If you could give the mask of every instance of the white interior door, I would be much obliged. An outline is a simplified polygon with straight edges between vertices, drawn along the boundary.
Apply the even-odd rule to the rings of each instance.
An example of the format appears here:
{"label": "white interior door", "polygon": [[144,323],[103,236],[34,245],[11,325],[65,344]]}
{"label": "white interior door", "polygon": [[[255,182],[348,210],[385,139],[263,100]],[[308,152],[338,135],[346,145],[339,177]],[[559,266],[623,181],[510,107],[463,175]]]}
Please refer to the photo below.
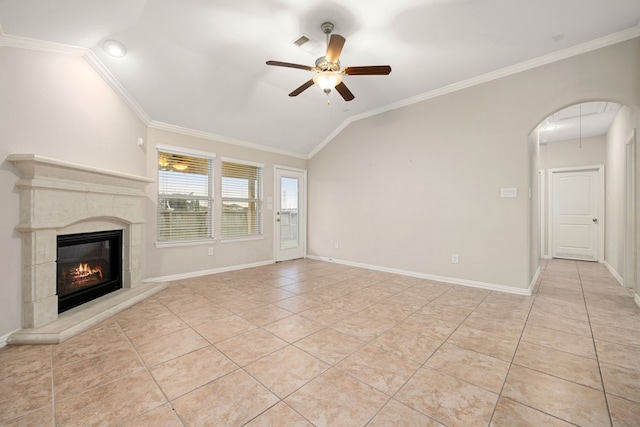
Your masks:
{"label": "white interior door", "polygon": [[276,191],[275,204],[275,239],[276,243],[275,254],[275,261],[281,261],[302,258],[306,255],[306,201],[305,192],[306,186],[305,171],[288,169],[276,167],[275,172],[275,187]]}
{"label": "white interior door", "polygon": [[601,197],[600,172],[596,169],[575,171],[555,171],[552,175],[552,257],[557,258],[564,258],[580,260],[599,261],[600,235],[601,220],[600,215],[602,203]]}

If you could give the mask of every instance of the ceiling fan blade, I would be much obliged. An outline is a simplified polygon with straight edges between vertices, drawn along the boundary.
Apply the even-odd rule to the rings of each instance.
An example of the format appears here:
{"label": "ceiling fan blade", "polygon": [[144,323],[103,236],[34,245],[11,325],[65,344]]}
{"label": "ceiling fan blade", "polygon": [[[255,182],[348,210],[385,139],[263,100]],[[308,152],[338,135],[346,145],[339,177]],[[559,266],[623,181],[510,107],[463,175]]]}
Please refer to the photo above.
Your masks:
{"label": "ceiling fan blade", "polygon": [[327,49],[326,58],[328,62],[335,63],[337,62],[341,53],[343,47],[346,40],[343,36],[336,34],[335,35],[331,35]]}
{"label": "ceiling fan blade", "polygon": [[276,61],[268,60],[270,61],[266,61],[267,66],[268,65],[285,67],[301,69],[309,71],[314,71],[315,69],[314,67],[286,62]]}
{"label": "ceiling fan blade", "polygon": [[345,82],[341,82],[334,88],[338,91],[345,101],[350,101],[354,99],[355,98],[353,94],[347,87],[344,83]]}
{"label": "ceiling fan blade", "polygon": [[290,97],[294,97],[298,95],[310,87],[313,86],[314,82],[312,78],[310,80],[306,82],[296,89],[289,94]]}
{"label": "ceiling fan blade", "polygon": [[343,69],[343,73],[347,75],[388,75],[391,71],[391,67],[387,65],[380,66],[363,66],[347,67]]}

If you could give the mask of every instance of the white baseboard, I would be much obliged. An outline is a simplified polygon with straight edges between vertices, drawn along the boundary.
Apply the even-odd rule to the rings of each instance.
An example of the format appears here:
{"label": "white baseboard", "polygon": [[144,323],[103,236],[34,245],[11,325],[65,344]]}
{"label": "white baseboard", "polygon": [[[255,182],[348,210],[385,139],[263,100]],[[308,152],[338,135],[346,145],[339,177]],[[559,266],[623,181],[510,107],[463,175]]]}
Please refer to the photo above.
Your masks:
{"label": "white baseboard", "polygon": [[612,266],[605,260],[603,263],[604,265],[608,270],[614,277],[618,282],[621,286],[624,286],[624,280]]}
{"label": "white baseboard", "polygon": [[142,282],[164,282],[184,279],[232,271],[275,264],[275,260],[268,260],[254,263],[231,266],[185,273],[144,279]]}
{"label": "white baseboard", "polygon": [[510,287],[508,286],[457,278],[433,275],[429,274],[404,270],[373,265],[331,258],[308,255],[307,258],[317,260],[324,261],[361,268],[406,276],[419,278],[441,282],[478,288],[495,291],[527,296],[531,295],[532,289],[531,284],[528,289]]}
{"label": "white baseboard", "polygon": [[541,272],[541,267],[540,269],[539,265],[532,279],[527,290],[529,293],[529,295],[531,295],[540,276]]}
{"label": "white baseboard", "polygon": [[15,332],[19,330],[20,329],[17,329],[13,331],[6,334],[2,336],[0,336],[0,348],[5,347],[8,343],[8,338]]}

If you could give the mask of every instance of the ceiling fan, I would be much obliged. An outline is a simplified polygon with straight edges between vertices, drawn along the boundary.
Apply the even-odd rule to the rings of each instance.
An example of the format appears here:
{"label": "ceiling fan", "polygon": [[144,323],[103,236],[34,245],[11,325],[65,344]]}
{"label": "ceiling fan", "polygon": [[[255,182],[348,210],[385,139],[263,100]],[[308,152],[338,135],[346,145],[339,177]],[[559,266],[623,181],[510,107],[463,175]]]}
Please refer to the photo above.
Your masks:
{"label": "ceiling fan", "polygon": [[346,39],[342,36],[337,34],[331,35],[334,26],[331,22],[326,22],[321,25],[322,31],[326,34],[327,40],[327,46],[326,55],[317,59],[314,66],[309,66],[272,60],[266,61],[267,65],[295,68],[315,72],[316,74],[312,78],[290,93],[289,97],[295,97],[316,83],[327,95],[335,88],[345,101],[350,101],[354,99],[354,95],[348,88],[342,80],[342,75],[388,75],[391,71],[390,65],[370,66],[358,66],[341,68],[339,58]]}

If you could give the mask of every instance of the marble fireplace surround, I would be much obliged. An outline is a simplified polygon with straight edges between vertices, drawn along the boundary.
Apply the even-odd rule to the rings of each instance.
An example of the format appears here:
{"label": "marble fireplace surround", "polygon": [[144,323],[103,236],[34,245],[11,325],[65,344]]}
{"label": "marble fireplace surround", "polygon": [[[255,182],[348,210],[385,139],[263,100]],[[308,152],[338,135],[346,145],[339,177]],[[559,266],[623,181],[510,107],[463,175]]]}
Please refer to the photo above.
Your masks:
{"label": "marble fireplace surround", "polygon": [[[32,154],[11,154],[6,159],[14,164],[20,175],[17,185],[20,198],[20,221],[16,228],[22,235],[22,299],[23,329],[14,332],[8,339],[9,344],[59,343],[122,310],[165,288],[167,283],[143,283],[141,277],[141,246],[144,221],[145,186],[154,181],[148,178],[94,168]],[[56,293],[56,248],[58,235],[111,230],[123,229],[123,288],[58,315],[58,299]]]}

